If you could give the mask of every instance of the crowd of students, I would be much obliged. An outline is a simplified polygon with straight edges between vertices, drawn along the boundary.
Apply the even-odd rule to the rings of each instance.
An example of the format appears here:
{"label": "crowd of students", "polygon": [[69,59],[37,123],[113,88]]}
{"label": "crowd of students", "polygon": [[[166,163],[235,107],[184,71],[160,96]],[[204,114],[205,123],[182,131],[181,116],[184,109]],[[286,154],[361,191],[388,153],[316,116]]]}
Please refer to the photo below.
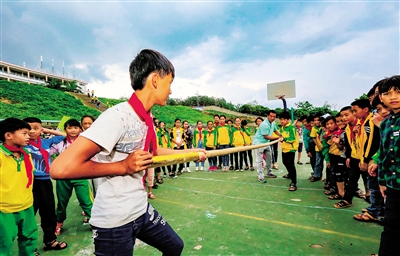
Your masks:
{"label": "crowd of students", "polygon": [[[256,118],[257,130],[253,139],[246,121],[239,118],[227,121],[224,115],[214,115],[214,121],[198,121],[193,131],[187,121],[175,120],[173,128],[168,132],[164,122],[153,118],[149,110],[154,104],[165,105],[169,94],[174,76],[174,68],[171,62],[162,54],[152,50],[143,50],[132,62],[129,69],[134,93],[128,102],[121,103],[105,111],[94,123],[94,117],[84,116],[80,122],[74,119],[68,120],[64,126],[66,133],[43,128],[40,119],[33,117],[23,119],[8,118],[0,122],[0,164],[1,168],[0,237],[0,252],[12,256],[13,241],[18,236],[19,255],[39,255],[36,249],[38,236],[35,214],[39,211],[43,233],[44,250],[62,250],[68,247],[66,242],[56,240],[66,220],[66,208],[74,188],[83,211],[85,223],[90,222],[93,233],[96,254],[112,255],[120,253],[126,255],[133,254],[134,240],[138,238],[168,255],[180,255],[183,249],[183,241],[147,200],[155,198],[152,189],[163,183],[165,177],[175,178],[185,172],[191,172],[189,163],[151,169],[152,155],[173,155],[179,149],[182,153],[198,152],[202,158],[195,165],[195,171],[204,171],[207,150],[213,150],[252,145],[261,145],[257,149],[210,158],[208,171],[239,172],[256,170],[259,182],[266,183],[266,178],[277,178],[272,169],[277,169],[277,150],[274,145],[262,145],[273,141],[281,143],[282,161],[287,171],[283,177],[290,180],[289,191],[297,191],[296,161],[299,166],[303,143],[312,168],[310,182],[324,181],[325,193],[330,200],[339,200],[333,206],[337,208],[351,207],[354,195],[364,196],[371,205],[353,218],[360,221],[377,221],[383,216],[383,229],[379,251],[380,255],[398,255],[396,243],[400,237],[400,160],[398,151],[400,144],[400,76],[395,76],[379,81],[368,94],[370,100],[360,99],[341,109],[339,114],[335,116],[320,114],[316,116],[302,117],[292,124],[290,113],[285,111],[279,115],[280,125],[276,125],[277,112],[268,110],[266,119]],[[358,182],[361,175],[364,181],[365,194],[359,193]],[[50,174],[56,181],[56,206]],[[52,138],[44,139],[40,138],[42,132],[53,134]],[[52,164],[52,155],[58,155],[56,159]],[[326,166],[323,180],[324,161]]]}

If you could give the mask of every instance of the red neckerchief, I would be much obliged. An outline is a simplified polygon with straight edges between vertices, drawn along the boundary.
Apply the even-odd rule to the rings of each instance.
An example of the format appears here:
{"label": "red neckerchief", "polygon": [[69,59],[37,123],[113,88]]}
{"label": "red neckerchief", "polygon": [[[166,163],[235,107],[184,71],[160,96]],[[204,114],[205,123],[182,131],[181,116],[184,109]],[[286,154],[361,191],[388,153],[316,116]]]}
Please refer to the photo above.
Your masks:
{"label": "red neckerchief", "polygon": [[198,128],[199,134],[199,140],[203,139],[202,138],[202,131],[203,129],[202,128]]}
{"label": "red neckerchief", "polygon": [[[134,92],[128,102],[140,118],[142,118],[148,128],[144,147],[144,151],[147,151],[153,154],[156,151],[157,147],[156,137],[153,120],[150,109],[147,113],[144,107],[142,102],[140,101],[135,93]],[[145,181],[147,177],[147,168],[144,175],[142,179],[142,183],[144,187],[145,190],[146,188]]]}
{"label": "red neckerchief", "polygon": [[66,136],[66,140],[69,144],[73,144],[71,143],[75,140],[72,140],[68,137],[70,136]]}
{"label": "red neckerchief", "polygon": [[151,113],[151,111],[146,112],[146,111],[141,101],[140,101],[135,93],[134,92],[128,102],[139,116],[141,118],[145,121],[145,123],[148,128],[144,149],[146,151],[153,153],[155,152],[157,147],[156,138],[153,121]]}
{"label": "red neckerchief", "polygon": [[327,138],[333,135],[335,135],[339,137],[343,132],[343,130],[342,130],[338,127],[333,131],[329,131],[328,129],[328,131],[324,136],[323,135],[324,139],[329,139]]}
{"label": "red neckerchief", "polygon": [[310,124],[309,126],[305,126],[306,129],[310,131],[311,131],[312,127]]}
{"label": "red neckerchief", "polygon": [[33,172],[32,174],[33,167],[29,157],[29,154],[25,152],[22,147],[18,147],[12,146],[5,144],[3,144],[5,148],[12,152],[17,152],[23,155],[24,159],[25,166],[26,172],[28,178],[28,182],[26,186],[26,188],[29,188],[33,181]]}
{"label": "red neckerchief", "polygon": [[207,131],[209,132],[208,135],[210,137],[213,131],[213,129]]}
{"label": "red neckerchief", "polygon": [[48,174],[50,169],[49,158],[49,152],[42,148],[41,145],[42,145],[41,138],[39,137],[37,138],[37,142],[36,144],[35,140],[29,140],[29,144],[39,149],[40,152],[42,156],[45,163],[45,165],[46,173]]}

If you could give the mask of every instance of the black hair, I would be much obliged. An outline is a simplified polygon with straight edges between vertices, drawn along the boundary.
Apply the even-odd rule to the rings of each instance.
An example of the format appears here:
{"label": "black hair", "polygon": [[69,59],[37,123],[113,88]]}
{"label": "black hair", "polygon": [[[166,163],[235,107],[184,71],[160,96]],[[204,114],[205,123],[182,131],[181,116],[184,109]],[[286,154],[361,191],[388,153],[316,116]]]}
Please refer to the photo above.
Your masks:
{"label": "black hair", "polygon": [[[329,116],[325,119],[322,121],[321,122],[322,126],[325,127],[326,123],[331,120],[333,120],[334,123],[336,123],[336,118],[333,116],[331,115]],[[321,118],[323,118],[322,116]]]}
{"label": "black hair", "polygon": [[13,133],[18,130],[25,129],[26,129],[30,130],[31,128],[29,124],[27,122],[17,118],[8,118],[0,122],[0,140],[4,142],[5,142],[5,134],[8,132]]}
{"label": "black hair", "polygon": [[211,122],[213,125],[213,121],[209,120],[208,122],[207,120],[207,125]]}
{"label": "black hair", "polygon": [[290,119],[291,117],[289,112],[285,111],[283,112],[279,115],[279,118],[284,119]]}
{"label": "black hair", "polygon": [[22,120],[28,123],[38,123],[42,124],[42,122],[39,118],[33,117],[29,117],[25,118]]}
{"label": "black hair", "polygon": [[203,123],[201,122],[203,121],[199,120],[198,119],[197,124],[199,124],[199,122]]}
{"label": "black hair", "polygon": [[277,114],[276,113],[276,111],[271,109],[266,112],[267,116],[271,113]]}
{"label": "black hair", "polygon": [[378,105],[381,105],[386,108],[387,106],[380,100],[379,96],[375,96],[372,102],[372,108],[375,109],[376,109]]}
{"label": "black hair", "polygon": [[302,121],[305,119],[307,119],[307,116],[304,115],[300,117],[299,120]]}
{"label": "black hair", "polygon": [[350,106],[346,106],[342,108],[341,107],[340,113],[344,111],[352,111],[352,107]]}
{"label": "black hair", "polygon": [[242,120],[241,122],[241,126],[247,126],[248,123],[247,120]]}
{"label": "black hair", "polygon": [[129,69],[131,85],[134,90],[142,90],[146,82],[147,77],[152,73],[155,72],[159,74],[161,78],[165,77],[167,75],[172,74],[173,79],[175,75],[175,70],[173,64],[162,54],[154,50],[148,49],[144,49],[138,54],[130,64]]}
{"label": "black hair", "polygon": [[255,121],[256,124],[257,122],[257,120],[261,120],[263,123],[264,119],[260,117],[257,117]]}
{"label": "black hair", "polygon": [[341,117],[341,116],[340,112],[336,114],[335,117],[338,118],[336,117]]}
{"label": "black hair", "polygon": [[65,130],[68,126],[73,127],[73,126],[78,127],[82,130],[83,130],[79,121],[75,119],[70,119],[64,123],[64,128]]}
{"label": "black hair", "polygon": [[379,87],[379,94],[381,94],[389,91],[392,89],[396,90],[400,90],[400,76],[398,75],[396,75],[389,78],[386,78]]}
{"label": "black hair", "polygon": [[216,115],[215,113],[214,118],[217,117],[219,118],[220,117],[217,113]]}
{"label": "black hair", "polygon": [[224,115],[220,115],[220,118],[223,117],[226,119],[226,116]]}
{"label": "black hair", "polygon": [[369,99],[359,99],[351,103],[351,106],[357,106],[362,109],[365,108],[369,108],[367,109],[371,110],[371,105]]}
{"label": "black hair", "polygon": [[93,116],[89,115],[85,115],[83,116],[82,116],[81,120],[81,124],[83,122],[84,118],[90,118],[94,123],[95,119]]}
{"label": "black hair", "polygon": [[307,117],[307,122],[310,123],[313,121],[314,121],[314,117],[311,115]]}
{"label": "black hair", "polygon": [[176,118],[174,121],[175,124],[177,121],[181,121],[181,119],[180,118]]}
{"label": "black hair", "polygon": [[230,122],[232,123],[234,122],[230,119],[225,122],[228,123]]}
{"label": "black hair", "polygon": [[371,88],[367,94],[367,96],[368,98],[374,95],[375,93],[375,89],[373,88]]}
{"label": "black hair", "polygon": [[313,118],[313,122],[315,118],[318,118],[319,120],[320,116],[318,115],[314,115]]}
{"label": "black hair", "polygon": [[[322,116],[317,119],[321,122],[321,125],[323,121],[324,123],[325,118]],[[316,117],[317,117],[317,116],[316,115]]]}

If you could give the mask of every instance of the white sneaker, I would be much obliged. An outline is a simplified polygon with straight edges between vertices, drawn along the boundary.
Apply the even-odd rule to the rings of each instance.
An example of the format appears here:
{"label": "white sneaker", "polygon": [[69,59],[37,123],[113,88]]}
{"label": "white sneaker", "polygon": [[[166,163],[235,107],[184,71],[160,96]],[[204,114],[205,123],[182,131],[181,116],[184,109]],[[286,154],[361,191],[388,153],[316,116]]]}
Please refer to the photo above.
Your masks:
{"label": "white sneaker", "polygon": [[236,172],[239,172],[241,170],[237,169]]}
{"label": "white sneaker", "polygon": [[203,171],[204,171],[204,167],[200,167],[200,170]]}
{"label": "white sneaker", "polygon": [[241,169],[240,168],[240,172],[243,172],[245,170]]}
{"label": "white sneaker", "polygon": [[195,167],[195,171],[198,171],[199,169],[199,167]]}
{"label": "white sneaker", "polygon": [[189,174],[191,171],[189,168],[190,167],[187,167],[186,170]]}

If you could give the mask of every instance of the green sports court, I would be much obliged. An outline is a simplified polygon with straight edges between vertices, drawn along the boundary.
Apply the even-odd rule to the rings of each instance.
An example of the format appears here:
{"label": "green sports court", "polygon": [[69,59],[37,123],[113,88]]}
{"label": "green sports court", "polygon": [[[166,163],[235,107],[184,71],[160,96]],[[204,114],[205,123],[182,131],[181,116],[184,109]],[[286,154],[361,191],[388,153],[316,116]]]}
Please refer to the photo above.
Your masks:
{"label": "green sports court", "polygon": [[[336,201],[328,200],[324,193],[322,181],[311,183],[307,179],[310,175],[311,165],[296,165],[298,176],[298,191],[288,192],[289,180],[282,178],[285,173],[283,165],[278,161],[280,169],[274,172],[279,176],[275,179],[267,179],[267,184],[258,183],[255,171],[235,172],[237,171],[221,172],[193,171],[189,173],[184,173],[176,179],[165,178],[163,184],[153,191],[157,198],[150,202],[165,218],[185,242],[184,255],[370,255],[378,251],[382,226],[376,223],[365,223],[354,220],[353,216],[369,205],[363,200],[355,197],[352,208],[336,209],[332,206]],[[81,210],[75,197],[73,197],[68,208],[68,215],[59,239],[68,242],[68,248],[61,251],[43,251],[41,229],[39,223],[39,252],[43,255],[93,255],[94,248],[89,225],[84,225],[82,221]],[[135,251],[135,255],[162,255],[157,249],[137,241]],[[194,162],[190,168],[194,171]],[[309,160],[303,157],[302,162]],[[15,243],[15,254],[18,248]]]}

